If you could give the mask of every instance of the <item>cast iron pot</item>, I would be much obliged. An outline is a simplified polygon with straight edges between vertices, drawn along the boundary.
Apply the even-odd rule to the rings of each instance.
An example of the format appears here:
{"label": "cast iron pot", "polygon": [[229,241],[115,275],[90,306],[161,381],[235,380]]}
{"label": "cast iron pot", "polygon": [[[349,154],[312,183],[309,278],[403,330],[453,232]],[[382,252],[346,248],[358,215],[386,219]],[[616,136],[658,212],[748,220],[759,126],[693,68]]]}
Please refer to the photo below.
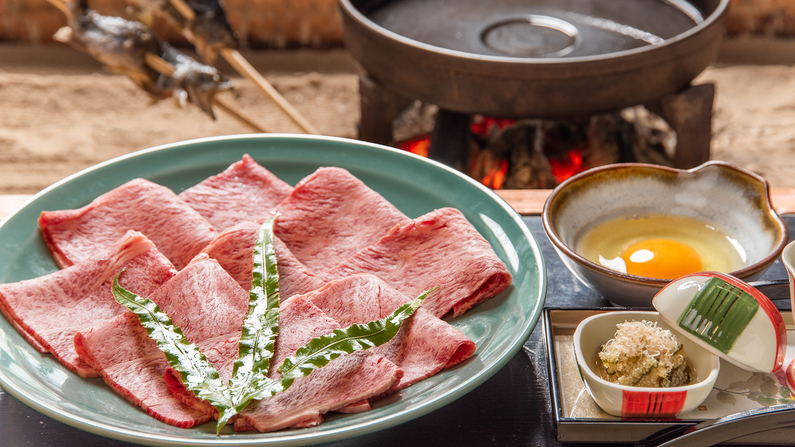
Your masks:
{"label": "cast iron pot", "polygon": [[[729,0],[666,1],[662,0],[545,0],[532,2],[513,0],[340,0],[346,46],[368,75],[387,89],[460,113],[519,118],[524,117],[551,118],[593,114],[651,102],[681,90],[716,59],[725,30],[725,17]],[[685,9],[678,17],[660,13],[660,6]],[[602,32],[612,28],[624,34],[605,43]],[[582,25],[584,16],[599,28],[595,34]],[[536,36],[525,38],[521,34],[528,29],[541,30]],[[683,25],[683,15],[691,16],[691,23]],[[646,26],[655,31],[644,34]],[[544,41],[534,46],[532,39]]]}

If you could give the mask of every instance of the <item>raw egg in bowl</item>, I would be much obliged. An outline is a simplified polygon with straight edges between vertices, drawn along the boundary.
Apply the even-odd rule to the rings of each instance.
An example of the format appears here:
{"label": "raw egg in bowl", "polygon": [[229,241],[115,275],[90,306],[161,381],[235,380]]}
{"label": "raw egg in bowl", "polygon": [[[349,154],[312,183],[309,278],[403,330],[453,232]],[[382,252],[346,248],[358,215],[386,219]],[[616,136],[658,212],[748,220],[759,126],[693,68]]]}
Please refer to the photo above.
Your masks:
{"label": "raw egg in bowl", "polygon": [[653,296],[670,281],[685,275],[703,271],[716,271],[730,274],[745,281],[757,279],[779,256],[788,239],[787,226],[773,209],[769,199],[769,186],[763,178],[751,172],[724,162],[712,161],[690,170],[684,170],[639,163],[614,164],[588,170],[563,182],[550,195],[543,209],[542,220],[546,232],[565,265],[585,284],[598,292],[615,305],[637,308],[650,308]]}

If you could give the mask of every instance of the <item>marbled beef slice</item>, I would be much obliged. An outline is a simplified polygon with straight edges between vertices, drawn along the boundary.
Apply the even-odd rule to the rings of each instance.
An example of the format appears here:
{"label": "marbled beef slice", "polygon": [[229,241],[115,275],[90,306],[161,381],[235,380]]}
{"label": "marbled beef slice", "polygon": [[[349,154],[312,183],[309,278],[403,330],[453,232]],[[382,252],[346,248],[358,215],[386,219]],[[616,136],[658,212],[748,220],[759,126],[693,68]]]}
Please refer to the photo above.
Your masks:
{"label": "marbled beef slice", "polygon": [[164,379],[169,364],[165,356],[154,341],[149,336],[134,314],[127,312],[90,329],[76,334],[75,341],[80,356],[96,369],[107,384],[129,401],[145,410],[150,415],[163,422],[182,428],[189,428],[211,420],[211,415],[187,406],[171,393]]}
{"label": "marbled beef slice", "polygon": [[289,195],[293,188],[288,184],[277,177],[246,154],[238,161],[219,174],[209,178],[179,194],[180,198],[206,218],[220,232],[243,221],[261,221],[268,215],[269,211]]}
{"label": "marbled beef slice", "polygon": [[[224,231],[202,251],[217,261],[245,290],[250,290],[251,286],[253,265],[253,250],[261,225],[253,222],[243,222]],[[278,262],[280,297],[283,301],[295,295],[307,293],[324,285],[326,280],[315,274],[299,261],[295,257],[280,239],[274,238],[274,247]]]}
{"label": "marbled beef slice", "polygon": [[[180,427],[189,427],[212,419],[214,408],[203,403],[191,393],[181,392],[173,393],[166,378],[173,378],[173,372],[164,354],[150,338],[134,314],[127,312],[124,319],[118,318],[111,323],[75,334],[75,343],[79,355],[99,372],[108,385],[158,419]],[[244,316],[248,308],[248,294],[213,260],[204,255],[199,255],[186,267],[148,296],[178,326],[189,341],[198,345],[224,378],[231,376],[230,356],[237,357],[237,346]]]}
{"label": "marbled beef slice", "polygon": [[300,181],[290,195],[273,210],[279,213],[274,232],[287,246],[297,259],[314,272],[321,274],[362,249],[376,242],[394,226],[407,223],[411,220],[380,195],[344,169],[333,167],[324,167]]}
{"label": "marbled beef slice", "polygon": [[[372,353],[385,357],[403,370],[404,374],[400,381],[384,394],[390,394],[432,376],[442,370],[454,366],[472,356],[476,349],[475,343],[460,331],[446,322],[432,315],[425,308],[419,308],[413,316],[404,322],[400,330],[391,341],[386,344],[371,349]],[[375,320],[385,318],[401,305],[412,299],[396,290],[377,277],[367,274],[351,276],[331,283],[306,296],[324,312],[344,326],[358,323],[362,324]]]}
{"label": "marbled beef slice", "polygon": [[10,321],[43,352],[51,352],[62,364],[84,377],[96,377],[96,371],[79,358],[75,351],[73,342],[74,334],[125,312],[126,308],[117,303],[111,293],[111,286],[114,276],[124,268],[125,273],[120,280],[122,286],[136,293],[147,295],[177,273],[172,264],[157,251],[153,243],[139,233],[131,231],[125,235],[109,251],[101,250],[93,259],[83,261],[65,269],[40,277],[15,283],[0,285],[0,308]]}
{"label": "marbled beef slice", "polygon": [[438,291],[427,298],[422,307],[440,319],[452,310],[454,316],[459,316],[476,305],[500,293],[511,284],[512,276],[490,245],[467,220],[460,211],[452,208],[442,208],[417,218],[407,224],[394,228],[378,242],[362,250],[338,265],[325,275],[329,278],[341,278],[360,273],[374,274],[399,291],[410,297],[415,297],[426,290],[439,287]]}
{"label": "marbled beef slice", "polygon": [[[272,397],[251,403],[240,414],[235,426],[239,432],[253,427],[262,432],[268,432],[290,427],[308,427],[322,423],[324,414],[381,394],[390,388],[404,374],[396,365],[384,358],[369,351],[361,351],[339,357],[320,369],[313,370],[308,376],[295,380],[290,388]],[[282,303],[280,311],[279,336],[272,364],[271,376],[275,378],[278,374],[277,368],[300,347],[313,338],[329,333],[341,326],[302,296],[296,296]]]}
{"label": "marbled beef slice", "polygon": [[135,179],[98,197],[88,205],[79,209],[41,212],[38,222],[44,239],[60,266],[66,267],[82,260],[91,258],[98,250],[112,245],[129,230],[136,230],[146,235],[177,268],[181,269],[218,234],[206,219],[167,188],[143,179]]}

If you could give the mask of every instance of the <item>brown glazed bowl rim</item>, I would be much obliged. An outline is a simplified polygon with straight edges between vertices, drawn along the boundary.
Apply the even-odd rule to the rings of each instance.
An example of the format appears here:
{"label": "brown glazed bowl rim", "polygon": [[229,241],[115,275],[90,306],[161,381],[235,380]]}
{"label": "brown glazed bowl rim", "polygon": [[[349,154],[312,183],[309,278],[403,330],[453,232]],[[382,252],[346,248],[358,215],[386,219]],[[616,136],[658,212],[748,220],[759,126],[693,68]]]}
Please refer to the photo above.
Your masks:
{"label": "brown glazed bowl rim", "polygon": [[606,165],[590,169],[569,178],[556,187],[549,195],[542,210],[542,224],[547,235],[553,245],[563,254],[580,265],[609,277],[614,277],[624,282],[661,288],[673,280],[651,278],[628,274],[613,270],[595,263],[578,254],[559,237],[551,216],[555,204],[580,182],[592,180],[594,177],[603,175],[608,171],[635,169],[651,171],[674,176],[697,176],[702,170],[716,167],[734,172],[738,176],[747,179],[749,183],[764,192],[760,210],[765,217],[775,223],[780,233],[775,246],[764,258],[739,270],[726,273],[739,278],[744,278],[766,268],[778,258],[788,242],[789,236],[788,228],[782,217],[776,212],[770,199],[770,186],[766,179],[755,173],[727,162],[712,160],[691,169],[681,169],[645,163],[622,163]]}

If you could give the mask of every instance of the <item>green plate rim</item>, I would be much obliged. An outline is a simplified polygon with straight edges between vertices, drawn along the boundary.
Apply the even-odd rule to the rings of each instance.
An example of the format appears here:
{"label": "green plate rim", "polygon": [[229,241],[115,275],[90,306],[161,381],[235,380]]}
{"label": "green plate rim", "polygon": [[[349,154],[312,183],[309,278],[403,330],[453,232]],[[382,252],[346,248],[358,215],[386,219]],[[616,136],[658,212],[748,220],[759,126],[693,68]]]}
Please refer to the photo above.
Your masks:
{"label": "green plate rim", "polygon": [[[23,212],[35,212],[49,201],[56,200],[72,186],[120,170],[117,186],[138,175],[127,176],[133,170],[124,168],[149,169],[141,163],[182,154],[188,151],[198,152],[206,162],[231,164],[235,160],[226,146],[252,144],[264,145],[266,151],[277,151],[284,162],[294,161],[299,164],[338,165],[346,167],[373,156],[381,165],[396,160],[410,166],[417,178],[414,182],[428,181],[458,188],[464,188],[485,206],[496,206],[507,218],[513,232],[517,230],[527,245],[528,259],[503,259],[515,275],[521,272],[532,281],[529,285],[532,302],[527,308],[521,325],[495,351],[498,357],[473,376],[461,378],[455,386],[438,396],[420,401],[418,405],[371,420],[358,421],[357,415],[346,415],[342,425],[318,430],[306,429],[213,438],[190,438],[179,434],[190,434],[191,430],[174,428],[175,436],[161,435],[107,425],[82,416],[77,412],[63,411],[48,407],[46,399],[29,391],[10,377],[4,366],[0,363],[0,387],[35,410],[62,423],[105,437],[130,442],[156,446],[278,445],[293,446],[331,442],[363,435],[402,424],[431,412],[463,396],[484,382],[509,362],[529,337],[540,317],[546,297],[547,279],[544,261],[538,243],[519,215],[499,196],[481,184],[453,169],[435,161],[392,148],[356,140],[334,137],[285,134],[261,134],[210,137],[161,145],[115,158],[88,168],[55,183],[32,197],[0,221],[0,244],[7,226],[13,225]],[[320,159],[308,162],[286,153],[285,147],[297,148],[309,147]],[[107,184],[89,195],[93,197],[115,186]],[[35,354],[39,352],[28,345],[15,347]],[[456,374],[457,367],[438,373],[442,375]],[[0,280],[8,275],[6,267],[0,266]],[[511,289],[502,302],[512,299],[516,291]],[[34,234],[38,234],[38,227],[29,224]],[[0,341],[5,335],[5,330],[0,326]],[[529,268],[516,261],[530,262]],[[460,318],[476,312],[482,305]],[[371,169],[377,176],[380,169]],[[198,150],[207,147],[215,151]],[[4,316],[0,322],[8,324]]]}

